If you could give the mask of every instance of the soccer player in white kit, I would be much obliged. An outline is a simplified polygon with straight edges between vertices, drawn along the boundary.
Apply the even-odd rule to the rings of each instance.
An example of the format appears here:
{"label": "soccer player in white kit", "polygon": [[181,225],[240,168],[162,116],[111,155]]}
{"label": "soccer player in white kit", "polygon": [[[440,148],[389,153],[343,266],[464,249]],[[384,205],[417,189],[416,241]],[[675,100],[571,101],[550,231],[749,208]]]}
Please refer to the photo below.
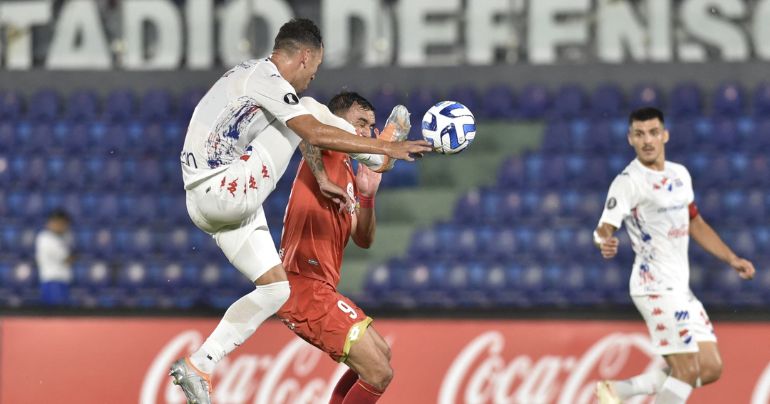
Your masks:
{"label": "soccer player in white kit", "polygon": [[643,108],[630,113],[628,139],[637,156],[615,179],[610,186],[604,210],[593,238],[603,257],[608,260],[616,255],[619,241],[613,235],[624,222],[636,255],[630,281],[630,294],[635,305],[645,320],[653,343],[658,353],[663,356],[668,365],[668,370],[657,370],[622,381],[602,381],[597,384],[596,393],[601,404],[619,403],[633,396],[656,394],[656,404],[685,403],[693,388],[714,382],[720,378],[722,363],[712,325],[702,305],[689,288],[688,244],[691,237],[707,251],[729,265],[744,279],[751,279],[755,271],[752,263],[736,255],[720,238],[698,212],[689,172],[684,166],[665,160],[665,145],[669,138],[662,112],[654,108]]}
{"label": "soccer player in white kit", "polygon": [[[189,403],[210,403],[210,377],[217,362],[247,339],[263,321],[275,313],[289,297],[289,283],[270,235],[261,205],[282,176],[301,139],[313,146],[346,152],[379,154],[410,161],[417,155],[432,150],[426,141],[389,142],[379,139],[359,137],[320,122],[300,103],[297,93],[305,90],[314,77],[323,57],[323,45],[319,30],[310,19],[294,19],[282,26],[276,36],[273,52],[269,58],[244,62],[224,74],[199,102],[191,118],[181,157],[188,213],[195,225],[212,236],[232,264],[256,285],[256,289],[238,300],[228,308],[219,324],[200,348],[189,357],[178,360],[171,367],[170,374],[184,392]],[[349,200],[347,192],[331,182],[322,173],[317,179],[324,195],[342,204]]]}

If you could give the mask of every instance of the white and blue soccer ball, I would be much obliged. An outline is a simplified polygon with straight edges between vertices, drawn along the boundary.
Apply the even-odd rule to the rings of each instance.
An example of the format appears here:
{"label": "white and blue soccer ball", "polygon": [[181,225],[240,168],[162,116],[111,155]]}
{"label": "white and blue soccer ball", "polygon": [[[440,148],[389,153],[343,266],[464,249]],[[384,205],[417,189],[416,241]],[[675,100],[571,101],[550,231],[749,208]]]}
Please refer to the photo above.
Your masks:
{"label": "white and blue soccer ball", "polygon": [[475,119],[471,111],[461,103],[453,101],[442,101],[431,107],[425,114],[422,121],[422,132],[424,139],[431,143],[435,152],[443,154],[453,154],[461,152],[468,147],[475,137],[476,131]]}

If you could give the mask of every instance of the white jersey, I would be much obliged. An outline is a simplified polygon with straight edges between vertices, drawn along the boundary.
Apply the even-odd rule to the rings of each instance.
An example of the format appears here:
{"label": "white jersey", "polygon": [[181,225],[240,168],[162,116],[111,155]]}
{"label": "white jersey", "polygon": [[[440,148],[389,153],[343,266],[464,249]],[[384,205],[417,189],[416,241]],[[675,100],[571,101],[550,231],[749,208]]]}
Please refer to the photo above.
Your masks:
{"label": "white jersey", "polygon": [[635,158],[611,184],[600,223],[607,223],[619,229],[624,221],[636,255],[630,281],[630,295],[640,295],[674,293],[687,293],[689,289],[689,268],[688,255],[689,233],[689,205],[695,200],[690,174],[684,166],[665,160],[663,171],[656,171],[646,167]]}
{"label": "white jersey", "polygon": [[281,167],[287,165],[301,139],[291,130],[265,130],[269,125],[285,127],[286,122],[292,118],[309,113],[300,103],[293,87],[282,77],[274,64],[268,59],[247,61],[235,67],[223,75],[204,96],[196,107],[190,122],[180,158],[182,165],[185,188],[189,190],[205,180],[225,170],[231,162],[257,151],[274,172],[282,172]]}
{"label": "white jersey", "polygon": [[38,233],[35,242],[35,255],[39,273],[39,278],[40,282],[57,281],[70,283],[72,279],[72,272],[71,267],[68,261],[71,254],[72,237],[69,233],[61,235],[49,230],[45,229]]}

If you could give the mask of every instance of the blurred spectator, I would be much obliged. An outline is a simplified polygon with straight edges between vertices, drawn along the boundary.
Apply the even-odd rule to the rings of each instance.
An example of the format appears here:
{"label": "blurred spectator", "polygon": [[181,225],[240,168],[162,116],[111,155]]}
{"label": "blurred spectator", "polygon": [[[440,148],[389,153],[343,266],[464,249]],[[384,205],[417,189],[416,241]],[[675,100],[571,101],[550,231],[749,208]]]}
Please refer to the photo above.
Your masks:
{"label": "blurred spectator", "polygon": [[69,286],[72,280],[72,265],[74,258],[72,253],[73,237],[70,231],[70,217],[64,210],[56,210],[50,213],[45,228],[37,235],[35,243],[35,252],[38,269],[41,292],[41,299],[44,304],[50,306],[66,306],[69,302]]}

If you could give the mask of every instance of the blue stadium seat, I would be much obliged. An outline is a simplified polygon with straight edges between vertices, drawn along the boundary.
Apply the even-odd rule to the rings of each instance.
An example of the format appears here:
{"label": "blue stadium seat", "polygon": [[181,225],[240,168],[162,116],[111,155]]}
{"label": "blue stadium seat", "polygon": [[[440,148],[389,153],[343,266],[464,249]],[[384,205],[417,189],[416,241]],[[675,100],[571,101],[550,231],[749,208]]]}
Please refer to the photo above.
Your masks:
{"label": "blue stadium seat", "polygon": [[644,107],[655,107],[661,109],[665,109],[664,99],[661,90],[656,86],[652,84],[641,84],[634,87],[629,100],[629,107],[632,109],[636,109]]}
{"label": "blue stadium seat", "polygon": [[103,115],[106,120],[110,122],[124,122],[135,116],[135,95],[128,90],[116,90],[107,95],[105,102]]}
{"label": "blue stadium seat", "polygon": [[557,121],[552,121],[546,126],[541,147],[541,152],[545,154],[561,153],[569,150],[570,144],[570,127],[566,121],[556,120]]}
{"label": "blue stadium seat", "polygon": [[134,178],[130,178],[126,179],[136,184],[137,188],[149,192],[153,192],[159,190],[163,177],[163,172],[160,164],[158,160],[154,158],[145,158],[138,161],[136,173]]}
{"label": "blue stadium seat", "polygon": [[73,286],[78,286],[86,288],[93,292],[99,289],[111,286],[112,282],[112,277],[109,268],[105,262],[99,261],[88,261],[80,259],[73,265]]}
{"label": "blue stadium seat", "polygon": [[478,92],[474,86],[460,85],[449,90],[446,97],[448,100],[452,100],[460,103],[466,106],[475,116],[484,118],[489,115],[481,102]]}
{"label": "blue stadium seat", "polygon": [[516,191],[508,191],[510,192],[505,192],[500,195],[498,211],[499,216],[496,221],[486,220],[490,223],[499,223],[500,219],[503,223],[516,224],[524,219],[523,211],[525,210],[524,201],[520,193]]}
{"label": "blue stadium seat", "polygon": [[110,223],[108,224],[116,223],[120,218],[120,209],[118,196],[116,194],[109,193],[105,194],[101,194],[95,201],[96,203],[93,210],[89,210],[89,211],[95,220],[101,223]]}
{"label": "blue stadium seat", "polygon": [[598,121],[591,125],[588,130],[588,134],[585,138],[585,144],[584,146],[586,151],[595,154],[600,154],[604,155],[611,150],[614,150],[612,128],[609,121]]}
{"label": "blue stadium seat", "polygon": [[481,220],[482,212],[482,204],[481,206],[482,194],[486,191],[483,189],[473,189],[457,199],[454,209],[453,220],[459,224],[472,224]]}
{"label": "blue stadium seat", "polygon": [[173,101],[171,94],[166,90],[162,89],[151,89],[144,94],[140,103],[140,116],[143,120],[156,122],[166,120],[170,118],[172,114]]}
{"label": "blue stadium seat", "polygon": [[164,151],[175,152],[182,149],[186,133],[187,123],[186,121],[167,121],[163,123],[162,140],[162,150]]}
{"label": "blue stadium seat", "polygon": [[79,90],[70,94],[67,103],[67,118],[71,121],[75,122],[80,121],[91,121],[97,119],[99,112],[99,100],[97,94],[92,90]]}
{"label": "blue stadium seat", "polygon": [[482,99],[483,108],[486,112],[488,119],[514,119],[516,116],[516,111],[517,107],[516,98],[511,88],[505,84],[496,84],[487,88],[483,94]]}
{"label": "blue stadium seat", "polygon": [[584,115],[587,109],[586,102],[586,95],[583,89],[579,86],[575,84],[565,84],[559,88],[553,98],[551,109],[552,114],[557,118],[568,119],[572,119],[580,117]]}
{"label": "blue stadium seat", "polygon": [[503,307],[525,307],[532,306],[523,287],[523,278],[524,268],[519,264],[515,262],[507,262],[502,265],[503,274],[505,285],[504,289],[491,294],[496,304]]}
{"label": "blue stadium seat", "polygon": [[544,187],[548,189],[558,188],[566,185],[567,181],[567,162],[565,157],[560,155],[555,155],[544,158],[544,166],[545,170],[540,174]]}
{"label": "blue stadium seat", "polygon": [[685,82],[676,85],[672,90],[670,106],[669,110],[672,116],[677,118],[684,117],[692,117],[700,115],[702,111],[702,94],[699,88],[695,83],[689,82]]}
{"label": "blue stadium seat", "polygon": [[518,156],[512,156],[503,161],[499,169],[497,177],[497,182],[500,187],[510,189],[523,187],[526,176],[524,163],[523,159]]}
{"label": "blue stadium seat", "polygon": [[740,84],[733,82],[723,83],[715,90],[713,100],[713,111],[715,115],[727,117],[736,117],[742,114],[745,109],[745,100],[746,96],[744,90]]}
{"label": "blue stadium seat", "polygon": [[54,141],[58,148],[73,157],[79,155],[85,151],[86,149],[91,147],[90,140],[90,129],[86,123],[76,122],[71,125],[64,125],[61,121],[54,129]]}
{"label": "blue stadium seat", "polygon": [[10,171],[12,178],[16,180],[17,186],[23,189],[30,190],[35,190],[40,189],[47,184],[47,174],[46,159],[39,155],[29,158],[21,156],[14,157],[11,161]]}
{"label": "blue stadium seat", "polygon": [[545,86],[534,84],[530,84],[522,88],[519,97],[519,116],[524,119],[539,119],[544,117],[550,105],[550,97],[548,91]]}
{"label": "blue stadium seat", "polygon": [[14,145],[16,137],[16,129],[14,124],[9,120],[0,120],[0,152],[5,153],[9,151]]}
{"label": "blue stadium seat", "polygon": [[54,151],[56,144],[52,141],[54,138],[54,126],[47,122],[37,122],[30,125],[30,130],[26,135],[18,139],[19,143],[16,148],[18,151],[19,149],[28,155],[32,155],[50,152]]}
{"label": "blue stadium seat", "polygon": [[756,131],[752,135],[747,137],[747,149],[755,153],[765,153],[770,152],[770,119],[766,118],[761,118],[756,125]]}
{"label": "blue stadium seat", "polygon": [[32,95],[28,104],[30,107],[27,112],[27,118],[32,121],[39,121],[50,122],[58,118],[61,109],[59,96],[55,91],[48,89],[42,89]]}
{"label": "blue stadium seat", "polygon": [[625,105],[623,92],[621,90],[617,85],[609,83],[601,85],[594,90],[591,97],[591,111],[593,116],[597,118],[616,118],[625,113]]}
{"label": "blue stadium seat", "polygon": [[497,262],[504,263],[508,263],[517,259],[517,253],[524,250],[517,244],[517,239],[516,232],[511,229],[502,229],[497,231],[489,230],[489,236],[480,235],[479,238],[483,237],[488,238],[485,247],[486,252],[485,256]]}
{"label": "blue stadium seat", "polygon": [[385,294],[392,289],[393,281],[390,266],[387,264],[383,264],[371,269],[367,274],[365,283],[365,287],[367,294],[371,294],[376,298]]}
{"label": "blue stadium seat", "polygon": [[23,103],[21,95],[13,91],[0,91],[0,122],[12,122],[21,118],[23,110]]}
{"label": "blue stadium seat", "polygon": [[758,85],[754,88],[752,100],[753,110],[754,115],[758,117],[764,117],[770,115],[770,83],[765,82]]}

